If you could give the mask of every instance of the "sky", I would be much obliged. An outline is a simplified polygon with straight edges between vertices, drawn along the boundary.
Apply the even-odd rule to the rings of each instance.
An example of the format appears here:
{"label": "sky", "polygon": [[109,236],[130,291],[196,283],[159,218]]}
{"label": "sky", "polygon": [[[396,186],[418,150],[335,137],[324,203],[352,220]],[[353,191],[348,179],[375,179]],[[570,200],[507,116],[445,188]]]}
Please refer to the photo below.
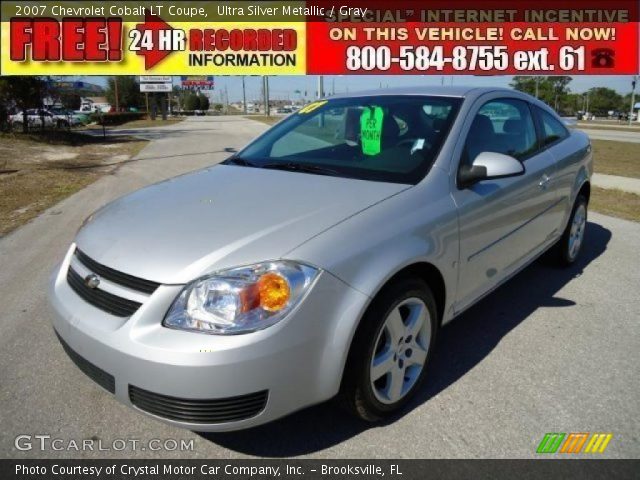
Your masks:
{"label": "sky", "polygon": [[[332,94],[334,87],[336,93],[349,92],[379,88],[424,85],[448,85],[458,85],[491,86],[508,87],[513,76],[471,76],[403,75],[384,76],[372,75],[347,75],[343,76],[324,76],[324,89],[326,94]],[[317,76],[310,75],[306,76],[269,76],[270,98],[297,100],[301,98],[295,91],[307,92],[307,99],[314,99],[317,86]],[[632,76],[574,76],[570,86],[571,92],[582,93],[593,87],[605,86],[614,89],[624,95],[631,91]],[[221,99],[220,95],[226,90],[230,102],[240,101],[242,97],[242,82],[240,76],[215,76],[215,89],[212,95],[215,100]],[[262,76],[245,76],[247,101],[256,101],[261,97]],[[74,79],[105,86],[107,77],[94,76],[90,77],[72,77]],[[174,84],[178,84],[180,77],[174,77]]]}

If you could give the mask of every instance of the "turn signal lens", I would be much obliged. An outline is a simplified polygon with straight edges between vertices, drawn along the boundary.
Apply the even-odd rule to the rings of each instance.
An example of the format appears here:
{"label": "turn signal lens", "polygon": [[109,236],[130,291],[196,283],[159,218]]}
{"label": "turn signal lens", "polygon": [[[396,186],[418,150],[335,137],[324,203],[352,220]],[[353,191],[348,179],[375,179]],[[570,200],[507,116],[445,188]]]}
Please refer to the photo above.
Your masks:
{"label": "turn signal lens", "polygon": [[288,281],[282,276],[276,273],[270,272],[261,276],[258,282],[258,286],[260,301],[260,306],[264,309],[271,312],[279,311],[285,307],[290,299],[291,293]]}
{"label": "turn signal lens", "polygon": [[316,268],[290,260],[277,260],[250,265],[222,271],[200,278],[185,286],[170,308],[163,322],[164,327],[214,334],[227,335],[242,334],[264,329],[279,322],[303,299],[306,292],[311,288],[320,271]]}

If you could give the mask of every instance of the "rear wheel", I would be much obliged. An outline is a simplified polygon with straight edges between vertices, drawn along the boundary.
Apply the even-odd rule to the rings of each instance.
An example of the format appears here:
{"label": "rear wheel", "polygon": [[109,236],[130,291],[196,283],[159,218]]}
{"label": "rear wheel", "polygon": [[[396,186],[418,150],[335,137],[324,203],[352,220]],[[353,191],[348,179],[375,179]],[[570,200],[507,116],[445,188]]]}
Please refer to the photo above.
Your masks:
{"label": "rear wheel", "polygon": [[435,300],[428,286],[423,281],[416,279],[403,279],[385,288],[374,300],[364,317],[354,339],[345,372],[342,395],[347,407],[358,416],[367,421],[376,421],[402,408],[415,394],[424,379],[427,365],[434,345],[437,325],[437,312]]}
{"label": "rear wheel", "polygon": [[584,241],[587,219],[587,200],[584,195],[579,194],[576,200],[567,226],[561,238],[556,246],[557,250],[558,259],[561,265],[566,266],[573,264],[579,256]]}

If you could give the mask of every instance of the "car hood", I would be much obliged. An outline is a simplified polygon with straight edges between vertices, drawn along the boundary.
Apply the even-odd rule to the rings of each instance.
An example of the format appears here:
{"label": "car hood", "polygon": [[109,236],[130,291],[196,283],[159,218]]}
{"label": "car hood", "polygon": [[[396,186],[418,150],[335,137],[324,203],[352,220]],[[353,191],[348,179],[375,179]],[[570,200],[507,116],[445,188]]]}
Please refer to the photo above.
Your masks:
{"label": "car hood", "polygon": [[[220,165],[175,178],[142,189],[110,203],[93,214],[77,234],[76,245],[86,254],[97,262],[127,274],[165,284],[182,284],[216,270],[279,258],[299,245],[345,219],[409,187],[405,185],[357,180],[327,176],[235,166]],[[326,248],[341,248],[336,244]]]}

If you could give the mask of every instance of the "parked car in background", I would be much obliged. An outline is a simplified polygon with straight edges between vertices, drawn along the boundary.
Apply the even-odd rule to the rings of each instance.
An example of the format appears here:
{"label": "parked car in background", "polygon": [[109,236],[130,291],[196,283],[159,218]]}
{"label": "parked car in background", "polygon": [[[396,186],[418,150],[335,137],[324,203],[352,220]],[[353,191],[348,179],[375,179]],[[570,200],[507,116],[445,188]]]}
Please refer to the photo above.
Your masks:
{"label": "parked car in background", "polygon": [[340,96],[314,102],[286,118],[222,164],[168,180],[127,195],[98,210],[85,221],[53,277],[50,290],[54,328],[65,350],[81,369],[124,404],[170,424],[198,431],[234,430],[262,424],[338,395],[352,412],[366,421],[377,421],[405,407],[427,379],[427,368],[440,327],[470,307],[549,250],[560,265],[569,265],[577,261],[585,235],[592,169],[592,148],[586,133],[567,129],[558,114],[532,96],[504,88],[422,88],[386,89]]}
{"label": "parked car in background", "polygon": [[71,110],[60,107],[51,107],[47,110],[55,116],[56,120],[62,123],[62,126],[65,126],[65,121],[67,126],[74,127],[79,126],[88,123],[88,116],[83,114],[77,114]]}
{"label": "parked car in background", "polygon": [[[33,109],[28,109],[26,112],[26,121],[29,128],[39,128],[43,126],[46,128],[50,128],[54,126],[54,115],[43,110]],[[19,111],[9,117],[10,122],[14,130],[21,130],[25,119],[24,111]]]}
{"label": "parked car in background", "polygon": [[85,103],[81,105],[80,110],[75,111],[75,113],[83,114],[100,113],[107,113],[111,111],[112,107],[109,103]]}
{"label": "parked car in background", "polygon": [[[44,128],[67,128],[81,125],[81,121],[77,117],[66,110],[62,109],[27,109],[27,117],[28,128],[40,128],[44,126]],[[22,110],[8,117],[14,130],[20,130],[24,121],[24,116]]]}

